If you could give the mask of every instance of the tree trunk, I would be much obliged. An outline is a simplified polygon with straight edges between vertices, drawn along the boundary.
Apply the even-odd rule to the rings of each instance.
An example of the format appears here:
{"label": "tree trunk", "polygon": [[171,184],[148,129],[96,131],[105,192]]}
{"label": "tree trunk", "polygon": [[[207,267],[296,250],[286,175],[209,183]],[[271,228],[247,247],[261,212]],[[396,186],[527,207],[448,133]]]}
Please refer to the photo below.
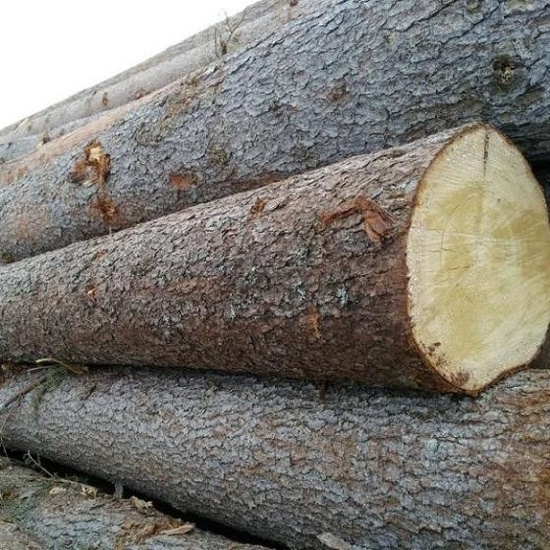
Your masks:
{"label": "tree trunk", "polygon": [[[1,417],[5,445],[33,452],[158,498],[181,510],[193,512],[294,548],[404,548],[425,550],[439,548],[547,549],[550,544],[550,372],[541,370],[521,373],[488,390],[477,400],[452,396],[401,395],[349,386],[329,386],[323,398],[315,385],[293,382],[272,383],[248,377],[140,369],[96,369],[88,375],[72,375],[34,395],[29,395]],[[0,403],[29,383],[29,376],[8,381],[0,391]]]}
{"label": "tree trunk", "polygon": [[550,228],[543,196],[524,159],[499,133],[485,126],[473,126],[377,154],[357,158],[253,192],[231,197],[150,222],[111,237],[90,241],[17,263],[0,270],[0,357],[26,363],[46,356],[74,363],[98,364],[187,366],[324,379],[353,379],[366,383],[476,393],[499,377],[529,362],[542,344],[550,316]]}
{"label": "tree trunk", "polygon": [[291,20],[301,16],[314,6],[314,2],[290,2],[286,0],[263,0],[248,7],[238,14],[216,24],[130,69],[110,79],[76,94],[67,99],[0,131],[0,163],[11,161],[30,152],[42,144],[45,139],[54,139],[66,133],[68,127],[80,127],[91,117],[124,105],[158,90],[183,76],[245,48],[249,44],[269,36],[275,30]]}
{"label": "tree trunk", "polygon": [[[548,1],[508,2],[496,0],[474,3],[446,1],[444,5],[433,0],[365,3],[359,0],[301,0],[305,14],[230,57],[160,91],[135,106],[128,105],[59,140],[44,145],[36,154],[4,168],[0,180],[0,258],[15,260],[118,229],[195,204],[359,154],[406,142],[472,120],[490,120],[506,131],[531,158],[550,158],[550,95],[545,92],[550,86],[550,34],[546,28]],[[92,141],[103,165],[89,152]]]}
{"label": "tree trunk", "polygon": [[[56,550],[67,547],[73,550],[122,550],[127,548],[149,550],[262,550],[262,547],[238,544],[223,537],[199,531],[192,525],[157,512],[149,503],[139,500],[125,500],[108,497],[92,487],[56,478],[47,478],[0,457],[0,492],[3,496],[3,513],[41,544],[43,549]],[[1,546],[6,550],[12,550],[11,546]]]}

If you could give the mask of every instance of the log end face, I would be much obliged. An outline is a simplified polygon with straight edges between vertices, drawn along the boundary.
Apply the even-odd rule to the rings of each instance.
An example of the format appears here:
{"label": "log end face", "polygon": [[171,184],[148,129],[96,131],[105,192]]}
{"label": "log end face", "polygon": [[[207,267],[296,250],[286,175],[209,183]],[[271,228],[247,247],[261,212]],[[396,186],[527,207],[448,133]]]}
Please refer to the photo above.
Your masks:
{"label": "log end face", "polygon": [[456,135],[440,152],[427,169],[418,188],[407,244],[407,263],[409,274],[409,313],[414,341],[425,361],[457,391],[476,394],[494,381],[528,363],[543,344],[550,319],[550,229],[544,197],[527,163],[518,150],[502,135],[490,127],[477,124]]}

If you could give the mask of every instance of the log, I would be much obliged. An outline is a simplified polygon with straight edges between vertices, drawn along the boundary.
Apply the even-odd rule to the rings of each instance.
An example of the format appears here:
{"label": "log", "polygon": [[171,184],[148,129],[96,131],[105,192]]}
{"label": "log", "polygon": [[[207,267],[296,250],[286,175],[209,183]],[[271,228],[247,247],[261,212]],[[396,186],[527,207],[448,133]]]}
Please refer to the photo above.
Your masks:
{"label": "log", "polygon": [[130,69],[90,88],[84,90],[50,107],[7,127],[0,131],[0,162],[8,162],[25,155],[42,144],[45,139],[54,139],[66,133],[68,127],[76,128],[84,125],[89,118],[127,104],[158,90],[183,76],[245,48],[249,44],[265,37],[288,21],[301,16],[312,6],[312,2],[290,2],[286,0],[263,0],[247,7],[239,14],[229,17]]}
{"label": "log", "polygon": [[[550,546],[550,371],[525,371],[500,383],[476,400],[449,395],[399,394],[353,386],[329,386],[323,399],[315,385],[296,382],[270,382],[248,377],[165,370],[97,368],[88,375],[70,376],[41,392],[39,397],[28,395],[0,417],[4,444],[15,449],[27,450],[160,499],[185,512],[192,512],[297,549],[355,549],[515,548],[544,550]],[[0,391],[2,403],[33,378],[26,376],[7,381]]]}
{"label": "log", "polygon": [[550,158],[550,95],[544,92],[550,87],[550,33],[545,29],[549,6],[546,0],[513,3],[494,0],[472,3],[427,0],[386,3],[351,0],[299,0],[307,13],[224,60],[169,86],[136,104],[109,114],[66,137],[46,144],[35,154],[3,168],[0,181],[0,259],[16,260],[112,231],[199,203],[367,152],[402,143],[473,120],[491,121],[509,134],[532,160]]}
{"label": "log", "polygon": [[542,344],[550,318],[550,228],[543,195],[525,160],[514,146],[491,127],[476,125],[437,135],[402,148],[356,158],[261,189],[192,208],[116,234],[18,262],[0,271],[0,358],[27,363],[47,356],[71,363],[198,367],[316,379],[351,379],[367,383],[476,394],[492,382],[529,362]]}
{"label": "log", "polygon": [[21,138],[17,140],[0,143],[0,166],[7,162],[19,159],[24,157],[41,146],[44,142],[42,137],[31,136],[29,137]]}
{"label": "log", "polygon": [[3,548],[7,550],[46,550],[35,541],[30,538],[27,533],[22,531],[12,522],[6,517],[2,510],[0,510],[0,540]]}
{"label": "log", "polygon": [[[4,163],[8,164],[13,163],[40,148],[47,143],[66,135],[88,124],[96,123],[104,114],[99,113],[76,121],[67,123],[52,130],[48,133],[44,133],[37,136],[33,135],[19,138],[17,140],[5,141],[0,140],[0,172]],[[132,107],[126,105],[118,108],[117,112],[122,112]]]}
{"label": "log", "polygon": [[[57,477],[49,478],[4,458],[0,458],[0,492],[3,496],[3,513],[15,522],[18,527],[38,541],[44,550],[57,550],[63,548],[74,550],[122,550],[128,548],[135,550],[260,550],[264,547],[236,543],[222,536],[200,531],[191,523],[182,521],[158,512],[150,503],[134,497],[130,499],[119,499],[108,496],[91,486]],[[14,550],[11,546],[3,545],[4,550]],[[22,550],[30,550],[29,546]]]}

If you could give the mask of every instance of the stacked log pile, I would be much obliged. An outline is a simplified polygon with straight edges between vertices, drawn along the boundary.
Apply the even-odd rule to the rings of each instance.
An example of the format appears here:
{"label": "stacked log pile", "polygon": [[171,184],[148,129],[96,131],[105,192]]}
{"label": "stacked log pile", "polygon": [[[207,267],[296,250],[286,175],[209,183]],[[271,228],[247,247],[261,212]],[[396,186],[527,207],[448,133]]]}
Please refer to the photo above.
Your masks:
{"label": "stacked log pile", "polygon": [[513,4],[492,0],[470,6],[460,2],[410,1],[391,4],[353,0],[300,0],[305,15],[276,26],[266,38],[143,99],[111,113],[58,140],[52,140],[35,153],[0,170],[0,257],[6,263],[125,227],[197,204],[347,158],[406,142],[472,121],[492,122],[507,133],[531,159],[543,159],[550,154],[550,134],[544,122],[550,109],[548,58],[550,36],[546,29],[547,1],[540,0],[527,4]]}
{"label": "stacked log pile", "polygon": [[286,0],[264,0],[253,4],[235,16],[230,17],[168,49],[148,60],[110,79],[74,95],[65,100],[0,131],[0,163],[13,162],[52,140],[65,135],[98,119],[101,115],[127,105],[153,93],[188,74],[215,62],[221,63],[224,58],[267,36],[275,29],[294,19],[301,17],[314,7],[314,2],[290,2]]}
{"label": "stacked log pile", "polygon": [[[550,162],[550,5],[544,1],[506,3],[311,1],[266,0],[245,11],[242,39],[210,65],[204,51],[206,33],[101,86],[117,91],[116,107],[101,115],[93,89],[33,117],[32,127],[71,132],[0,168],[0,357],[4,361],[0,391],[1,443],[11,450],[31,452],[205,518],[264,539],[268,546],[298,549],[453,548],[547,548],[550,544],[550,384],[546,336],[550,320],[550,227],[544,194]],[[51,495],[51,484],[11,465],[0,468],[0,490],[16,496],[0,513],[0,529],[20,545],[19,534],[43,549],[64,543],[84,548],[242,548],[246,546],[195,530],[176,543],[149,522],[176,526],[177,520],[159,515],[146,520],[126,503],[101,497],[91,505],[84,495]],[[12,143],[36,138],[25,124],[0,133]],[[147,96],[130,101],[142,79],[152,79]],[[194,71],[176,81],[172,62]],[[124,538],[127,524],[146,537]]]}

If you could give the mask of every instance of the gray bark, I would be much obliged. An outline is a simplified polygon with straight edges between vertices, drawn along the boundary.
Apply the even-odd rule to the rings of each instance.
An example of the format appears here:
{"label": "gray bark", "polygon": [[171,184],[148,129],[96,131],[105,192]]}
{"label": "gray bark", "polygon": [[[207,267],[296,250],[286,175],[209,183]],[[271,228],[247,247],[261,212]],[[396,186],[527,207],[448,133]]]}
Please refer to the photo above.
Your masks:
{"label": "gray bark", "polygon": [[0,142],[0,166],[4,163],[23,158],[24,157],[44,144],[44,137],[30,136],[15,140],[4,142]]}
{"label": "gray bark", "polygon": [[42,546],[40,546],[37,542],[33,540],[23,531],[7,518],[2,509],[0,507],[0,547],[3,550],[47,550]]}
{"label": "gray bark", "polygon": [[[227,194],[258,186],[277,178],[334,162],[354,154],[368,152],[422,137],[448,127],[479,119],[491,122],[511,136],[531,158],[548,158],[550,151],[550,95],[546,93],[550,85],[550,33],[547,23],[550,7],[548,0],[521,2],[394,1],[381,3],[358,0],[300,0],[312,7],[258,43],[248,45],[232,56],[166,88],[132,108],[127,107],[63,138],[44,145],[37,154],[4,168],[0,180],[0,255],[8,262],[121,228]],[[87,186],[71,182],[69,176],[83,154],[83,146],[97,138],[112,161],[106,185]]]}
{"label": "gray bark", "polygon": [[[161,499],[184,511],[191,511],[254,534],[300,549],[352,548],[465,549],[547,549],[550,544],[550,372],[541,370],[523,372],[497,385],[475,400],[450,396],[401,395],[349,386],[329,386],[323,399],[316,386],[302,383],[261,381],[247,377],[139,369],[96,369],[88,375],[70,376],[36,396],[28,395],[1,416],[4,445],[26,450]],[[29,376],[6,381],[0,392],[0,403],[29,383]]]}
{"label": "gray bark", "polygon": [[[93,494],[94,488],[56,478],[48,478],[0,457],[0,492],[3,496],[2,513],[14,522],[22,531],[39,542],[44,550],[58,550],[64,548],[75,550],[260,550],[264,547],[239,544],[220,536],[200,531],[194,528],[190,532],[174,535],[165,533],[183,526],[183,522],[161,513],[151,507],[139,508],[142,503],[134,505],[131,500],[115,499],[100,492]],[[4,545],[4,540],[0,539],[0,547],[6,550],[16,550],[11,545]],[[25,550],[31,550],[32,547],[21,547]]]}
{"label": "gray bark", "polygon": [[42,144],[44,139],[54,139],[84,124],[92,117],[126,104],[153,92],[190,73],[241,49],[246,45],[270,35],[276,29],[288,21],[304,14],[314,4],[306,2],[291,3],[287,0],[263,0],[248,7],[240,13],[216,24],[126,71],[112,78],[80,92],[54,105],[0,131],[0,163],[10,161],[27,154]]}
{"label": "gray bark", "polygon": [[[450,376],[430,354],[415,343],[408,308],[407,238],[417,188],[426,168],[443,147],[476,132],[487,131],[496,139],[494,131],[473,126],[461,132],[446,132],[401,148],[359,157],[258,190],[206,204],[132,228],[111,237],[85,242],[16,263],[0,270],[0,357],[18,362],[32,362],[45,356],[80,364],[189,366],[316,379],[350,379],[372,384],[421,388],[438,391],[476,392],[483,388],[465,389],[470,375]],[[369,214],[387,222],[377,235],[367,221]]]}

